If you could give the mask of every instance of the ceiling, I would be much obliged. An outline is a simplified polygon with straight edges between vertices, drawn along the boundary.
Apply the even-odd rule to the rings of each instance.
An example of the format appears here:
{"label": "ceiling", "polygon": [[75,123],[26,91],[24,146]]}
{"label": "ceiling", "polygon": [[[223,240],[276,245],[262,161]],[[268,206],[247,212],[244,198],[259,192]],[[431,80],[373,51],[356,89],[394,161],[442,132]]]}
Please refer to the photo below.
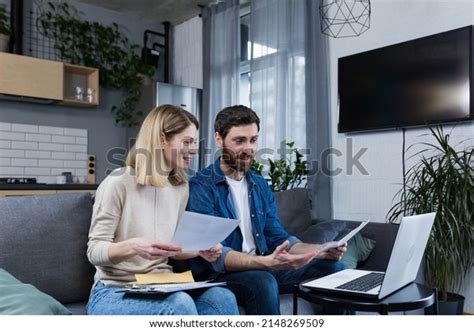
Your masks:
{"label": "ceiling", "polygon": [[[219,2],[215,0],[77,0],[77,1],[108,9],[114,11],[124,14],[132,15],[146,20],[162,22],[169,21],[172,25],[176,25],[200,14],[201,10],[199,6],[205,6]],[[240,3],[246,3],[251,0],[245,0]]]}

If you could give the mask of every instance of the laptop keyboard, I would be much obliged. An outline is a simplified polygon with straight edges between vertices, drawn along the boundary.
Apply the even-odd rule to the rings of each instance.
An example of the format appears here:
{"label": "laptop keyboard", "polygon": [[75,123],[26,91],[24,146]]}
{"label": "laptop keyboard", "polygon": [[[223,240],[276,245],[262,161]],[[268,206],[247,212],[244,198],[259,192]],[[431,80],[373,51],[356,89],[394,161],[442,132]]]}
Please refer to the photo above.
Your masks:
{"label": "laptop keyboard", "polygon": [[383,279],[385,274],[373,272],[357,278],[341,285],[335,288],[362,292],[367,292],[376,287],[382,284]]}

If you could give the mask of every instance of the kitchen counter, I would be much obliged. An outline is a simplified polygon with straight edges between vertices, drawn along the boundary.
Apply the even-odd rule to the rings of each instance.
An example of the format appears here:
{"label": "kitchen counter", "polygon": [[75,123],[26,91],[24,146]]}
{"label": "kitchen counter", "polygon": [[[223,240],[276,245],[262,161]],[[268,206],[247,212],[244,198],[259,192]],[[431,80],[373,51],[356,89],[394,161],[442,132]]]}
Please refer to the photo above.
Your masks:
{"label": "kitchen counter", "polygon": [[0,190],[96,190],[98,186],[97,184],[40,184],[0,184]]}
{"label": "kitchen counter", "polygon": [[35,195],[55,194],[71,192],[88,192],[94,195],[96,190],[99,186],[96,184],[0,184],[0,197],[16,196]]}

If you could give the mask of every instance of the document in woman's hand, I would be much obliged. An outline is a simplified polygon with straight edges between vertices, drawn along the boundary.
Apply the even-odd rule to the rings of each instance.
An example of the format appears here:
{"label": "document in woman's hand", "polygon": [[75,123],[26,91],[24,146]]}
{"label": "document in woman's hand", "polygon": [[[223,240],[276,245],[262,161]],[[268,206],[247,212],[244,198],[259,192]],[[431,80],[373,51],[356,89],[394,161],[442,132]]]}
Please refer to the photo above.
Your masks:
{"label": "document in woman's hand", "polygon": [[202,250],[207,250],[211,248],[222,241],[239,225],[240,221],[238,220],[218,217],[191,212],[185,212],[179,224],[171,242],[175,244],[179,244],[182,248],[183,252],[194,252]]}

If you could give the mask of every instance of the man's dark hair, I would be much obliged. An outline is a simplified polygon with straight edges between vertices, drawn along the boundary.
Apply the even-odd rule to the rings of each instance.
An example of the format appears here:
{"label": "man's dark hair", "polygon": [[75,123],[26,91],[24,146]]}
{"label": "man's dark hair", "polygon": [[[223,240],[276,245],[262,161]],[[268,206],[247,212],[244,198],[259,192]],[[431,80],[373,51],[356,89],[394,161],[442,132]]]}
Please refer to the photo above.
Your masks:
{"label": "man's dark hair", "polygon": [[217,131],[224,140],[227,135],[232,127],[236,126],[247,125],[255,123],[260,131],[260,120],[257,114],[251,109],[243,105],[237,105],[224,108],[218,113],[216,117],[214,127],[216,133]]}

